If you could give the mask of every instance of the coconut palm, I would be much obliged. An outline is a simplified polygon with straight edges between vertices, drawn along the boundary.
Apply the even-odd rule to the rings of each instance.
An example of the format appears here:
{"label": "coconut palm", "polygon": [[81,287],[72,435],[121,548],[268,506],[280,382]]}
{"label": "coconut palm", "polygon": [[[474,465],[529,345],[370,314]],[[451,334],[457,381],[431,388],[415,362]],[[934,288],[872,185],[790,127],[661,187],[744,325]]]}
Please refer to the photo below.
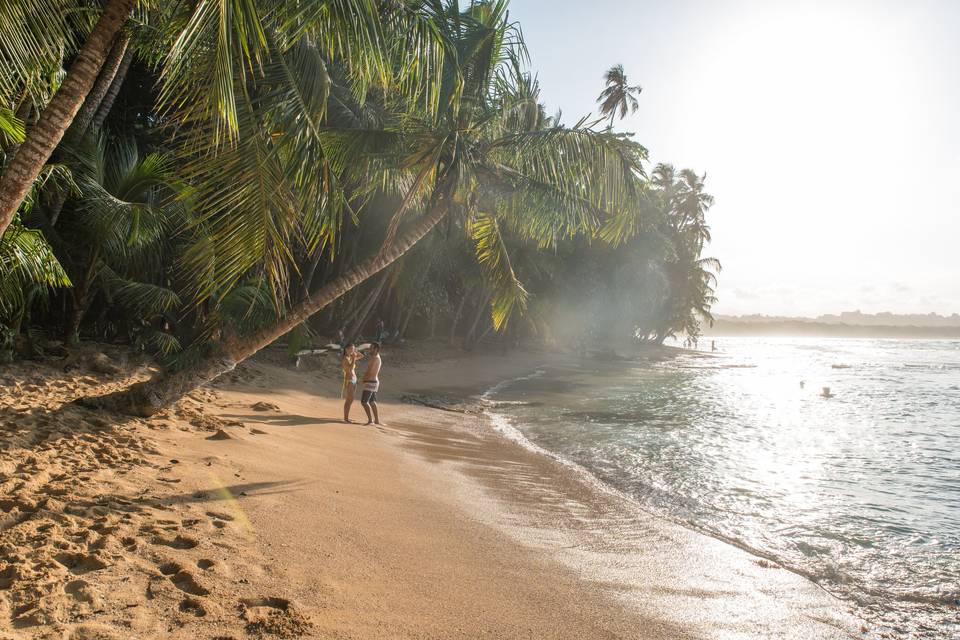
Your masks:
{"label": "coconut palm", "polygon": [[[159,154],[140,155],[135,141],[122,138],[108,143],[100,132],[93,132],[75,152],[74,172],[80,191],[73,214],[64,222],[61,231],[75,242],[64,249],[74,285],[69,291],[69,310],[65,320],[64,335],[68,343],[77,342],[80,325],[92,304],[99,296],[113,304],[118,312],[126,311],[144,322],[140,327],[146,330],[151,320],[181,304],[177,294],[165,286],[165,249],[177,221],[176,207],[172,206],[173,181],[171,160]],[[169,351],[174,345],[173,341],[154,334],[160,351]]]}
{"label": "coconut palm", "polygon": [[[407,58],[419,58],[419,64],[408,64],[402,82],[413,86],[428,78],[430,35],[404,19],[416,3],[399,3],[381,8],[368,0],[304,0],[253,1],[227,0],[223,2],[176,3],[154,7],[158,34],[151,35],[151,44],[160,50],[155,57],[163,59],[164,100],[180,121],[206,122],[212,125],[204,134],[213,146],[237,141],[243,84],[253,79],[271,48],[285,49],[307,39],[328,57],[338,55],[348,61],[357,93],[384,76],[381,31],[402,24],[408,28]],[[99,77],[103,80],[84,113],[76,135],[81,135],[94,117],[125,57],[127,44],[120,31],[138,4],[137,0],[107,0],[95,25],[83,41],[68,72],[25,139],[0,176],[0,234],[4,230],[77,115]],[[76,11],[82,3],[65,0],[3,0],[0,4],[0,44],[0,59],[14,70],[0,82],[2,93],[15,92],[42,62],[66,57],[77,38],[66,23],[44,22],[48,17]],[[100,73],[109,57],[112,62]],[[142,2],[147,10],[152,3]]]}
{"label": "coconut palm", "polygon": [[702,257],[702,250],[711,237],[705,217],[714,200],[704,189],[705,176],[700,176],[687,168],[677,173],[671,165],[661,164],[654,171],[654,184],[664,215],[664,235],[669,242],[670,254],[664,265],[669,294],[666,300],[656,338],[658,342],[680,331],[696,338],[700,331],[700,319],[713,323],[710,307],[715,303],[714,288],[721,265],[715,258]]}
{"label": "coconut palm", "polygon": [[[506,1],[473,2],[461,10],[456,0],[435,8],[435,26],[447,45],[436,71],[439,80],[434,109],[391,111],[382,118],[383,126],[341,129],[311,117],[316,91],[304,91],[303,79],[292,72],[294,94],[275,91],[265,117],[274,118],[270,136],[236,154],[226,153],[211,180],[214,190],[200,200],[231,204],[203,217],[211,237],[223,240],[197,247],[186,259],[198,274],[204,264],[211,273],[237,277],[257,265],[242,262],[243,244],[268,247],[266,273],[282,275],[290,263],[284,259],[291,225],[320,245],[336,228],[335,217],[345,206],[336,184],[373,182],[400,194],[400,203],[391,216],[380,249],[289,308],[283,309],[279,320],[250,333],[223,336],[190,366],[164,373],[106,400],[136,414],[149,414],[229,370],[402,257],[444,219],[469,234],[492,289],[493,324],[503,326],[512,310],[522,307],[527,296],[512,268],[503,238],[503,229],[545,248],[578,233],[596,233],[605,217],[633,209],[644,148],[608,131],[595,131],[582,121],[570,127],[544,120],[533,78],[518,71],[525,53],[518,28],[507,20]],[[255,170],[256,181],[269,183],[269,192],[248,209],[238,194],[248,187],[236,177]],[[310,197],[309,218],[293,216],[284,198]],[[243,132],[257,116],[258,105],[248,105],[237,110],[237,130]],[[291,69],[290,50],[274,64]],[[248,219],[226,215],[233,209]],[[285,118],[291,111],[308,117]],[[383,104],[396,103],[388,93]]]}
{"label": "coconut palm", "polygon": [[[84,41],[63,80],[20,146],[0,175],[0,234],[6,229],[83,104],[114,44],[117,34],[130,16],[137,0],[107,0],[97,22]],[[7,42],[2,57],[11,64],[16,75],[28,77],[36,70],[32,68],[35,58],[49,57],[62,51],[69,38],[68,31],[51,29],[61,19],[55,12],[64,8],[50,5],[63,5],[59,0],[5,0],[0,7],[0,40]],[[4,82],[11,84],[9,76]]]}
{"label": "coconut palm", "polygon": [[640,105],[636,97],[643,89],[638,85],[629,85],[624,69],[621,64],[617,64],[606,71],[604,75],[605,88],[596,101],[600,104],[600,113],[610,118],[609,125],[612,129],[614,119],[618,112],[621,120],[629,113],[635,113]]}
{"label": "coconut palm", "polygon": [[19,332],[33,300],[39,296],[44,296],[52,288],[70,286],[70,280],[41,232],[23,227],[16,217],[8,230],[0,239],[0,325],[5,325],[14,335]]}

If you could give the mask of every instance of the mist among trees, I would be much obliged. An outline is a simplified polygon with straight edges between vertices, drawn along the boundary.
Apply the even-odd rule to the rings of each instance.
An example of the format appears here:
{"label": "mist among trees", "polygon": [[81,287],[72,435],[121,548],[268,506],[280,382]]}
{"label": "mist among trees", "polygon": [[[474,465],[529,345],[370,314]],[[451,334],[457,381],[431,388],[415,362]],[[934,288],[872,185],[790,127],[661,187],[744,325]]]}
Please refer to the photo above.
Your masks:
{"label": "mist among trees", "polygon": [[380,320],[391,339],[435,337],[470,349],[482,341],[571,343],[575,341],[658,342],[675,335],[697,336],[710,314],[719,262],[704,255],[710,236],[707,213],[713,201],[700,174],[666,164],[650,165],[647,150],[630,135],[614,131],[615,119],[635,110],[640,92],[618,65],[597,80],[599,114],[570,121],[543,105],[518,24],[512,23],[506,2],[320,0],[162,3],[145,0],[24,0],[0,5],[0,349],[7,358],[41,353],[53,345],[89,340],[120,342],[155,356],[163,372],[109,399],[127,411],[149,414],[282,338],[293,351],[342,331],[346,339],[371,335]]}

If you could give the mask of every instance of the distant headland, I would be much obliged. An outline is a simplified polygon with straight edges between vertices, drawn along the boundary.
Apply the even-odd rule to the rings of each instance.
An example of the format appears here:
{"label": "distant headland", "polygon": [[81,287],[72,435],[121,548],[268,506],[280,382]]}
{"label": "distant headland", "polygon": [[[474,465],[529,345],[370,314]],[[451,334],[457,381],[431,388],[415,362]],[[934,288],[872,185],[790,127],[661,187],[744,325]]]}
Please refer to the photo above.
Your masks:
{"label": "distant headland", "polygon": [[899,338],[960,338],[960,314],[940,315],[935,313],[923,314],[896,314],[888,312],[870,314],[859,311],[843,312],[839,314],[825,314],[814,318],[761,315],[757,314],[737,316],[716,315],[713,327],[704,327],[706,336],[801,336]]}

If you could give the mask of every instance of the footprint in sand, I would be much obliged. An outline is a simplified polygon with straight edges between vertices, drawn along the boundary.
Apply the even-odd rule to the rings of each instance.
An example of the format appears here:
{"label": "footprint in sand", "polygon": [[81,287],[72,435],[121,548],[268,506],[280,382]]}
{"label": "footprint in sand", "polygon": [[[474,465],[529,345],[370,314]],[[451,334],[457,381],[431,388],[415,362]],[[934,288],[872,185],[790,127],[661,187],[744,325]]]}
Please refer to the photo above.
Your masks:
{"label": "footprint in sand", "polygon": [[99,625],[84,624],[71,630],[64,636],[64,640],[114,640],[118,638],[110,629]]}
{"label": "footprint in sand", "polygon": [[191,598],[186,598],[181,601],[178,608],[180,612],[197,617],[203,617],[207,615],[207,612],[202,603],[195,599]]}
{"label": "footprint in sand", "polygon": [[207,516],[216,520],[231,521],[235,520],[233,516],[222,512],[208,511],[206,514]]}
{"label": "footprint in sand", "polygon": [[196,540],[187,536],[177,535],[175,538],[171,539],[164,538],[160,536],[156,536],[151,540],[152,544],[166,546],[177,549],[183,549],[183,550],[195,548],[200,543]]}
{"label": "footprint in sand", "polygon": [[211,511],[206,514],[212,519],[211,524],[214,527],[218,529],[223,529],[227,527],[227,524],[235,519],[234,517],[228,514],[220,512],[213,512]]}
{"label": "footprint in sand", "polygon": [[242,617],[247,623],[247,631],[252,634],[262,635],[269,634],[284,637],[295,637],[305,634],[313,625],[287,599],[275,597],[241,599],[240,604]]}
{"label": "footprint in sand", "polygon": [[18,575],[17,568],[13,565],[9,565],[0,571],[0,590],[7,590],[11,588]]}
{"label": "footprint in sand", "polygon": [[54,560],[65,567],[73,574],[78,575],[100,570],[105,569],[108,565],[95,556],[84,554],[63,552],[54,556]]}
{"label": "footprint in sand", "polygon": [[197,567],[203,570],[206,571],[212,570],[216,565],[216,561],[209,559],[201,559],[197,561]]}
{"label": "footprint in sand", "polygon": [[162,564],[157,567],[161,574],[169,579],[176,588],[185,593],[194,596],[206,596],[211,592],[199,583],[193,574],[182,567],[179,563],[170,561]]}
{"label": "footprint in sand", "polygon": [[64,587],[64,592],[79,604],[89,605],[91,607],[100,607],[100,599],[93,586],[85,580],[78,579],[67,583]]}
{"label": "footprint in sand", "polygon": [[211,591],[199,584],[194,576],[189,571],[181,570],[171,577],[171,580],[176,587],[185,593],[196,596],[207,596]]}

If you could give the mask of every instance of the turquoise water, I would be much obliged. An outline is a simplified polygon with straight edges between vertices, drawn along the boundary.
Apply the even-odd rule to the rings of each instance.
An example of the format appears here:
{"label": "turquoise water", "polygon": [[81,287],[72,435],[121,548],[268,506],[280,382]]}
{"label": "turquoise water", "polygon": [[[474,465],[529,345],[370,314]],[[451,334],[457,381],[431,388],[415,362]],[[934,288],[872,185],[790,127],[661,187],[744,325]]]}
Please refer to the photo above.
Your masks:
{"label": "turquoise water", "polygon": [[[687,354],[654,364],[585,362],[568,368],[544,368],[536,375],[501,386],[490,396],[495,410],[530,442],[573,462],[656,513],[734,542],[779,562],[856,605],[862,616],[901,637],[960,638],[960,341],[722,338],[715,358]],[[823,386],[830,386],[832,397],[821,397]]]}

